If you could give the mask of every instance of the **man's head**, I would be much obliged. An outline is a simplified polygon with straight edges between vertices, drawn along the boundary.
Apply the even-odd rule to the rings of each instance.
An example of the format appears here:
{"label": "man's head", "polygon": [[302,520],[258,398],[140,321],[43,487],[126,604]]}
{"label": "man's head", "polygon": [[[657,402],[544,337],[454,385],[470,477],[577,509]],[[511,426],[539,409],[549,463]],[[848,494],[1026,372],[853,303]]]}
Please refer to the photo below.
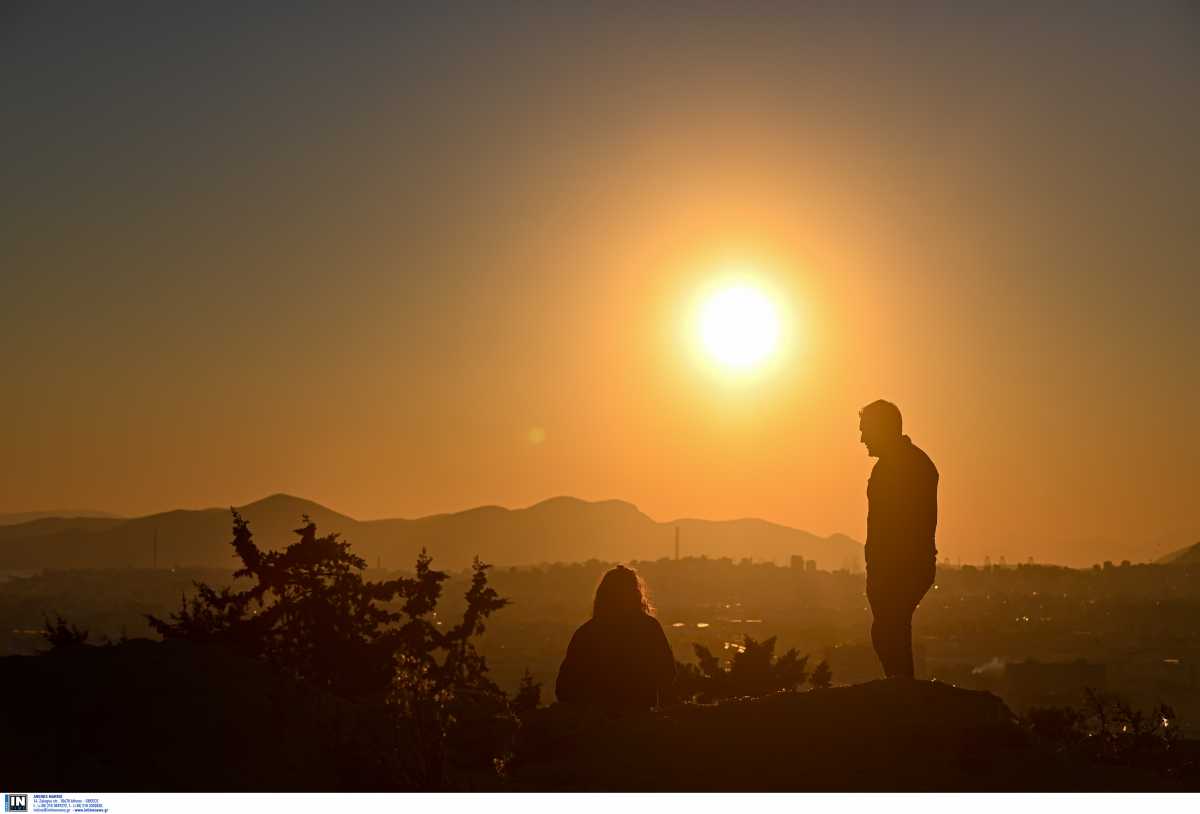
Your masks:
{"label": "man's head", "polygon": [[902,431],[902,419],[900,411],[895,404],[881,399],[867,405],[859,411],[860,423],[860,441],[866,445],[869,457],[879,457],[900,442]]}

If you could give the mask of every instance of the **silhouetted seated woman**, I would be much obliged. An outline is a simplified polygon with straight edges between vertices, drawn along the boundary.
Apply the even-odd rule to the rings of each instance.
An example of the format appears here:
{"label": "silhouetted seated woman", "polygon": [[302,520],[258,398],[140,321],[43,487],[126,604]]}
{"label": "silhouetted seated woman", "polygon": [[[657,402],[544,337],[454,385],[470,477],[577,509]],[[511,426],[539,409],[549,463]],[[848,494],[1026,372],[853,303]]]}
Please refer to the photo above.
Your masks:
{"label": "silhouetted seated woman", "polygon": [[581,626],[572,637],[556,680],[556,696],[560,702],[612,712],[646,710],[666,699],[674,681],[675,661],[667,639],[646,596],[643,582],[634,570],[618,565],[606,573],[596,591],[592,618]]}

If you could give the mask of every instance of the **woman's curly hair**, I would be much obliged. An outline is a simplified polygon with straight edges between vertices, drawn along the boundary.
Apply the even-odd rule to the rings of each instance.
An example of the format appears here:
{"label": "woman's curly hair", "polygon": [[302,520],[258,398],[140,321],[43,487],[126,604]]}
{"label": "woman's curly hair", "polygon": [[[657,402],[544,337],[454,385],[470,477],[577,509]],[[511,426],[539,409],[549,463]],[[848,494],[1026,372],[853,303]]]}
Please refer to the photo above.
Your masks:
{"label": "woman's curly hair", "polygon": [[640,612],[652,616],[655,610],[649,600],[645,584],[636,571],[619,564],[605,573],[596,590],[593,611],[593,618],[607,618]]}

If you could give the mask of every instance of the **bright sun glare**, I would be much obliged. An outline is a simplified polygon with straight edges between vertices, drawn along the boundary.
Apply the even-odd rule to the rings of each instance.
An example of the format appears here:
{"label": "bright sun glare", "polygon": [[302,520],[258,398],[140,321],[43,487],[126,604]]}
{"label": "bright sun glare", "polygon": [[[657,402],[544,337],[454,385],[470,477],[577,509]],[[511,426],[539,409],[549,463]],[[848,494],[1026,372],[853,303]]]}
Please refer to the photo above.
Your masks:
{"label": "bright sun glare", "polygon": [[733,368],[747,368],[763,360],[775,349],[779,336],[779,320],[774,306],[762,292],[748,285],[738,285],[716,292],[702,306],[700,317],[701,336],[705,347],[712,357],[722,364]]}

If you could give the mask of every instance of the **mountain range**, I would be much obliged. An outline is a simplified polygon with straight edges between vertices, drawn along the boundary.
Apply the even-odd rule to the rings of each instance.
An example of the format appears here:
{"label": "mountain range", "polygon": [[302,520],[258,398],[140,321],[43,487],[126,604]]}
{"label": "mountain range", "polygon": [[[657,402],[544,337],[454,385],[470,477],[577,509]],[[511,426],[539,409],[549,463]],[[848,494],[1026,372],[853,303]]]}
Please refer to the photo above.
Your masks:
{"label": "mountain range", "polygon": [[36,511],[13,513],[0,513],[0,526],[13,525],[25,523],[35,520],[50,518],[116,518],[120,516],[101,511],[86,509],[68,509],[66,510]]}
{"label": "mountain range", "polygon": [[1174,551],[1154,561],[1160,564],[1175,564],[1179,565],[1192,564],[1200,564],[1200,541],[1196,543]]}
{"label": "mountain range", "polygon": [[[816,562],[821,569],[862,569],[862,544],[840,533],[825,537],[758,519],[716,521],[696,519],[656,522],[628,502],[613,500],[590,502],[567,496],[552,498],[520,510],[489,506],[413,519],[357,520],[309,500],[279,493],[238,508],[260,546],[275,548],[294,542],[304,514],[317,524],[319,533],[338,532],[369,565],[395,569],[411,568],[422,547],[433,556],[435,568],[457,570],[469,566],[474,556],[501,566],[597,560],[620,562],[673,557],[677,528],[682,556],[730,557],[787,563],[794,554]],[[229,509],[176,510],[137,518],[93,517],[46,517],[0,526],[0,569],[159,567],[190,566],[233,568],[237,565],[231,547],[231,517]]]}

